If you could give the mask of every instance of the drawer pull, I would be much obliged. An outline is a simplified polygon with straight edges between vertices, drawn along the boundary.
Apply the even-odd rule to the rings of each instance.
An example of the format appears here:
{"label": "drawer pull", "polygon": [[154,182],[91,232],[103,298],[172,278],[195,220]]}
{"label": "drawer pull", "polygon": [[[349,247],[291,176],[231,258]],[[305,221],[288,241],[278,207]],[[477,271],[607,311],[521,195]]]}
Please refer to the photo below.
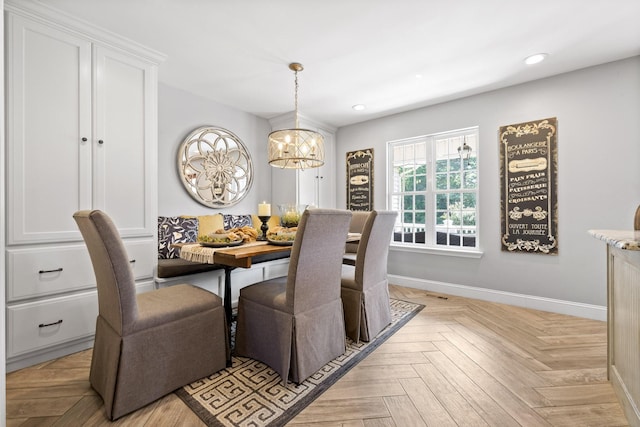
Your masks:
{"label": "drawer pull", "polygon": [[62,323],[64,321],[61,319],[56,322],[45,324],[39,324],[38,328],[43,328],[45,327],[57,325]]}
{"label": "drawer pull", "polygon": [[47,270],[39,270],[39,274],[50,273],[55,272],[59,272],[63,271],[63,268],[57,268],[59,269]]}
{"label": "drawer pull", "polygon": [[134,259],[128,261],[131,263],[135,263],[137,261]]}

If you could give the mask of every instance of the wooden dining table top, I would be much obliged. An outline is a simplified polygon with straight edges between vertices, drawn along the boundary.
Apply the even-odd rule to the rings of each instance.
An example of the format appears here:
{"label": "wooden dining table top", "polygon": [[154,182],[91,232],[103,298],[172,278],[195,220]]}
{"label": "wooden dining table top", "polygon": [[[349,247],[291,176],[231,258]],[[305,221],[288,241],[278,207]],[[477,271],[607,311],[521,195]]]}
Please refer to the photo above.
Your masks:
{"label": "wooden dining table top", "polygon": [[[279,245],[271,244],[267,241],[259,241],[243,245],[233,247],[219,248],[212,249],[213,255],[212,259],[213,263],[233,267],[250,268],[254,257],[275,253],[290,252],[293,245]],[[349,233],[346,242],[356,242],[360,240],[361,233]],[[189,250],[188,246],[200,245],[193,243],[191,244],[174,244],[182,248],[180,250]],[[201,247],[199,250],[203,250]]]}

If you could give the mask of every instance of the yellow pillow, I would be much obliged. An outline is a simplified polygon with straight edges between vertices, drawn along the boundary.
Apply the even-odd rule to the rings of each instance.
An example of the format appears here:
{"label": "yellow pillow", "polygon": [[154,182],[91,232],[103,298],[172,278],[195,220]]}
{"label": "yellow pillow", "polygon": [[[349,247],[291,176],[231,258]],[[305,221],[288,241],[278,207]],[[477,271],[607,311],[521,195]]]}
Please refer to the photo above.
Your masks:
{"label": "yellow pillow", "polygon": [[222,214],[213,214],[207,215],[197,216],[199,222],[198,233],[198,237],[207,235],[216,231],[224,228],[224,223]]}

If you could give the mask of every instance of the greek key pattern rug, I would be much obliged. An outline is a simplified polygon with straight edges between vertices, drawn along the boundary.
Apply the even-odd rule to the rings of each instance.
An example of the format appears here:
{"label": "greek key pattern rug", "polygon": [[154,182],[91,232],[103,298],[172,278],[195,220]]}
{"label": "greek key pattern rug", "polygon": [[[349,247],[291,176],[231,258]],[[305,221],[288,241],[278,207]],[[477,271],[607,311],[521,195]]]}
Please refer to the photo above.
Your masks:
{"label": "greek key pattern rug", "polygon": [[399,300],[391,299],[392,323],[370,342],[356,344],[347,338],[347,350],[343,355],[330,362],[309,378],[299,385],[290,382],[284,387],[278,374],[266,365],[252,359],[234,356],[232,366],[177,390],[176,394],[209,426],[267,426],[272,427],[284,425],[340,378],[367,355],[386,340],[421,310],[425,306]]}

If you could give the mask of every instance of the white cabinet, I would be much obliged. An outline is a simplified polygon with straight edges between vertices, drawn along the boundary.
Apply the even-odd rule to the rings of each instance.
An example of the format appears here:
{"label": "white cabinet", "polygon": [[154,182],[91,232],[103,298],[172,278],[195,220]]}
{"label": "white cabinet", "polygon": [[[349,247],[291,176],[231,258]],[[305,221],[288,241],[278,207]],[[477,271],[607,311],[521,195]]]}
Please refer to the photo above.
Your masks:
{"label": "white cabinet", "polygon": [[[322,167],[300,170],[272,168],[272,205],[293,203],[311,205],[322,208],[336,208],[335,195],[335,130],[329,126],[298,116],[299,127],[319,132],[324,138],[325,156],[325,163]],[[273,130],[291,128],[295,122],[295,118],[292,113],[269,120]]]}
{"label": "white cabinet", "polygon": [[[5,252],[7,266],[8,364],[27,366],[19,361],[38,353],[40,361],[50,347],[65,352],[60,345],[91,337],[95,323],[95,277],[84,242],[72,216],[75,211],[86,209],[102,209],[111,216],[125,241],[140,289],[147,289],[152,280],[156,254],[157,200],[157,64],[164,56],[110,33],[106,33],[35,3],[23,4],[10,0],[5,3],[6,77],[6,134],[7,156],[6,179],[7,234]],[[21,326],[24,319],[43,313],[51,317],[68,311],[69,318],[58,328],[62,333],[54,333],[55,325],[26,330]],[[39,324],[52,324],[44,318]]]}
{"label": "white cabinet", "polygon": [[156,65],[112,48],[103,46],[68,31],[14,14],[8,14],[7,21],[7,110],[8,114],[7,127],[8,158],[7,169],[8,244],[79,240],[80,234],[72,217],[73,212],[83,209],[103,209],[113,218],[123,236],[153,235],[156,225],[156,142],[157,138],[156,101]]}

